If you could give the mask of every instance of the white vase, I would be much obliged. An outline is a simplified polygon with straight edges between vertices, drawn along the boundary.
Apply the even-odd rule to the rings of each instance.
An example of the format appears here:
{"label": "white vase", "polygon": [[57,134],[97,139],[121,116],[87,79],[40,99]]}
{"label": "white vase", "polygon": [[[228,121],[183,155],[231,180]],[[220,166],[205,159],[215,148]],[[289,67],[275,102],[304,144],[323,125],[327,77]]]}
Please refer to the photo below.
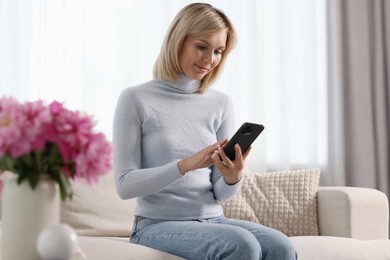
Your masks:
{"label": "white vase", "polygon": [[36,248],[38,234],[46,227],[59,224],[60,218],[60,203],[59,186],[53,180],[46,176],[41,177],[36,188],[32,190],[28,182],[24,180],[19,186],[15,175],[13,177],[5,181],[2,197],[2,235],[3,239],[2,246],[2,259],[7,260],[36,260],[40,259]]}

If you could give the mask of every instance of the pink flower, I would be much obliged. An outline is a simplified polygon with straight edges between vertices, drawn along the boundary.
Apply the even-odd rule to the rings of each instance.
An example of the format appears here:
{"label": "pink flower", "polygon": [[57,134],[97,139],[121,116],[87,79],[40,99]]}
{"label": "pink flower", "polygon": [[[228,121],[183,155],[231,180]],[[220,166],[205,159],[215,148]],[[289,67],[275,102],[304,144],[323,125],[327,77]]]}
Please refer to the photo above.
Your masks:
{"label": "pink flower", "polygon": [[[41,101],[27,102],[23,104],[12,98],[2,97],[0,101],[0,170],[12,170],[17,169],[24,171],[23,174],[31,175],[44,173],[48,174],[61,185],[69,185],[57,179],[60,173],[67,178],[83,178],[91,183],[97,181],[99,176],[108,172],[112,167],[112,148],[111,143],[107,141],[104,135],[93,131],[94,123],[91,117],[80,112],[66,109],[63,104],[54,100],[48,107]],[[0,190],[3,185],[0,181]],[[69,196],[68,192],[65,196]]]}
{"label": "pink flower", "polygon": [[[105,138],[103,134],[99,133],[91,135],[89,141],[83,148],[83,152],[78,155],[75,160],[77,171],[76,175],[81,176],[86,179],[91,183],[97,181],[98,176],[103,174],[108,171],[112,168],[112,145]],[[97,157],[100,160],[96,160]]]}
{"label": "pink flower", "polygon": [[60,112],[55,115],[54,119],[55,123],[54,125],[57,136],[62,141],[71,149],[77,149],[82,146],[83,146],[89,141],[89,137],[93,131],[92,131],[94,124],[90,117],[83,115],[77,111],[69,111],[59,107],[57,103],[52,107]]}
{"label": "pink flower", "polygon": [[42,135],[44,130],[52,121],[52,117],[49,109],[44,105],[43,101],[36,101],[34,102],[27,102],[20,107],[21,116],[19,126],[22,134],[17,142],[10,146],[10,152],[12,156],[17,157],[24,154],[28,153],[32,150],[37,149],[43,149],[43,143],[36,140],[38,136]]}
{"label": "pink flower", "polygon": [[25,127],[26,135],[30,136],[33,138],[35,137],[42,132],[42,131],[47,125],[51,123],[52,119],[51,111],[44,105],[43,101],[37,101],[33,102],[28,102],[23,105],[22,110],[23,108],[23,113],[25,117]]}
{"label": "pink flower", "polygon": [[13,98],[4,97],[0,99],[0,156],[7,155],[11,146],[15,143],[22,137],[23,131],[23,116],[22,112],[20,108],[21,104]]}
{"label": "pink flower", "polygon": [[50,111],[53,116],[57,116],[59,114],[63,111],[65,110],[65,109],[62,103],[61,103],[57,101],[53,101],[49,106]]}

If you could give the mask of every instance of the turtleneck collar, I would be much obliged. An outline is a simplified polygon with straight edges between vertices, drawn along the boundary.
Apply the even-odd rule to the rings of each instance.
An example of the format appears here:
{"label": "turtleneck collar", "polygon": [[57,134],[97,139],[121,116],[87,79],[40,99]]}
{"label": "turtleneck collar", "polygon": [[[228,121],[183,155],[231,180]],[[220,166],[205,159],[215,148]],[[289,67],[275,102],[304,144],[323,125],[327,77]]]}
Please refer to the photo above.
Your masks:
{"label": "turtleneck collar", "polygon": [[194,93],[198,91],[200,86],[200,81],[198,80],[194,80],[189,78],[185,75],[183,74],[179,74],[179,77],[177,81],[175,82],[169,81],[165,81],[169,87],[171,87],[180,92],[185,93]]}

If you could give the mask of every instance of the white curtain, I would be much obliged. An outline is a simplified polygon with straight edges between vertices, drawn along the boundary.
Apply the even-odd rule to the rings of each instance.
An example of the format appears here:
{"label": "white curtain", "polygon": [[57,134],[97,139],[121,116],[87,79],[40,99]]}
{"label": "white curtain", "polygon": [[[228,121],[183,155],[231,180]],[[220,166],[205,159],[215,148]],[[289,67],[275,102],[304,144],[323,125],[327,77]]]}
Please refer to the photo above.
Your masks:
{"label": "white curtain", "polygon": [[[83,111],[95,117],[98,129],[111,138],[112,118],[116,101],[122,89],[151,79],[153,63],[158,54],[163,37],[172,18],[185,5],[193,1],[166,0],[162,1],[146,0],[0,0],[0,94],[15,97],[22,101],[38,99],[64,101],[67,107]],[[321,167],[326,173],[327,151],[326,36],[326,9],[324,0],[216,0],[207,2],[225,11],[235,25],[239,36],[238,45],[229,57],[223,74],[214,87],[226,92],[234,99],[237,127],[244,121],[264,123],[265,131],[254,144],[249,160],[251,168],[259,171],[305,167]]]}

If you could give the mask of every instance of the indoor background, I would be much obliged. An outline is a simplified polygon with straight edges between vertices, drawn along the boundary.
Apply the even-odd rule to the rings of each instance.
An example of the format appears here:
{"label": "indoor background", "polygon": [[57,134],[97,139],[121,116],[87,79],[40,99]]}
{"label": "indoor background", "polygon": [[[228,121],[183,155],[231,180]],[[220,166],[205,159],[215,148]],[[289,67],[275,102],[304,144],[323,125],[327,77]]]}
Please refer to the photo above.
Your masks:
{"label": "indoor background", "polygon": [[[378,188],[389,195],[390,185],[389,155],[390,145],[390,86],[390,2],[384,0],[216,0],[207,2],[224,11],[231,19],[238,33],[238,43],[228,59],[221,77],[213,87],[229,94],[234,101],[237,127],[247,120],[265,125],[265,130],[254,144],[248,160],[250,169],[257,172],[313,167],[321,169],[321,185],[343,185]],[[21,101],[41,99],[50,102],[54,99],[65,103],[66,107],[93,115],[98,130],[103,132],[111,140],[113,114],[118,96],[123,89],[152,79],[152,69],[166,31],[175,14],[185,5],[195,1],[173,0],[0,0],[0,94],[14,97]]]}

